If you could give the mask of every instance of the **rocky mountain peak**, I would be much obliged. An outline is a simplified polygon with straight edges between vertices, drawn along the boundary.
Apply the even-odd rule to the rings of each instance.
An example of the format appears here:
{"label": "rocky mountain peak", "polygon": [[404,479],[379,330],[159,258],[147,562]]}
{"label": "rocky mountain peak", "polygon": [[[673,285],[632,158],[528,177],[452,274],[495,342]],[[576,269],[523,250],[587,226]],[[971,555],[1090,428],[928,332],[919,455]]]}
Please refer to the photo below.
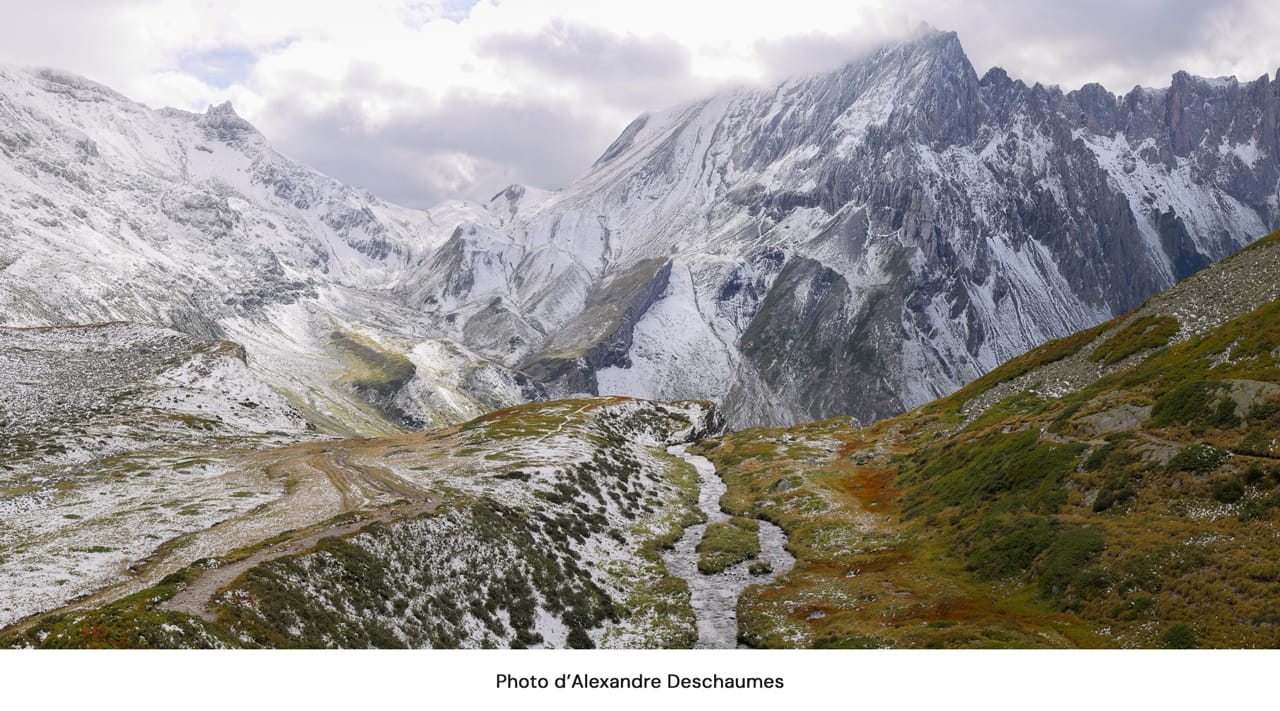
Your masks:
{"label": "rocky mountain peak", "polygon": [[990,67],[980,80],[981,86],[1006,86],[1012,83],[1013,80],[1009,77],[1007,71],[1002,68],[998,67]]}
{"label": "rocky mountain peak", "polygon": [[[1177,154],[1168,108],[1181,89],[1148,90],[1120,97],[1096,82],[1066,93],[1058,86],[1024,82],[995,67],[979,79],[956,34],[927,28],[904,41],[882,47],[834,71],[785,82],[772,91],[738,91],[639,118],[626,128],[589,174],[542,207],[526,230],[610,254],[609,270],[620,274],[640,259],[675,256],[663,298],[646,304],[652,317],[591,321],[634,344],[627,364],[599,368],[600,391],[646,396],[722,398],[733,422],[751,424],[852,414],[869,421],[935,397],[1033,345],[1119,313],[1270,229],[1280,217],[1274,153],[1274,110],[1261,85],[1179,76],[1189,103],[1180,124],[1187,155]],[[708,315],[704,328],[685,322],[691,296]],[[693,382],[674,363],[703,362],[706,376]],[[553,313],[541,292],[530,296],[537,314]],[[552,316],[536,326],[553,333],[561,322]],[[594,287],[585,282],[568,291],[589,295]],[[537,337],[521,336],[538,359]],[[570,362],[578,351],[549,355]],[[697,256],[713,244],[715,259]],[[581,274],[598,268],[584,259]]]}
{"label": "rocky mountain peak", "polygon": [[[156,320],[191,331],[193,320],[245,343],[253,364],[275,347],[272,381],[299,392],[312,386],[290,363],[301,339],[310,354],[331,351],[332,333],[294,335],[337,319],[392,350],[409,347],[416,375],[395,406],[425,422],[480,407],[451,397],[472,392],[485,404],[534,394],[617,394],[668,400],[696,398],[719,402],[734,425],[777,424],[851,415],[869,423],[949,392],[1036,344],[1106,320],[1280,225],[1280,84],[1175,76],[1169,88],[1114,94],[1096,83],[1071,92],[1014,79],[997,67],[979,78],[955,34],[929,28],[833,71],[787,81],[772,89],[740,89],[636,118],[583,177],[555,193],[515,184],[482,204],[449,201],[422,213],[379,202],[278,156],[229,103],[194,114],[121,103],[130,120],[80,100],[53,99],[90,119],[63,128],[51,113],[44,92],[11,92],[0,99],[31,105],[0,130],[0,146],[35,183],[0,179],[0,187],[20,197],[0,221],[0,261],[17,254],[0,283],[0,302],[22,326],[61,320]],[[110,265],[134,260],[141,234],[147,260],[125,290]],[[115,250],[116,262],[87,261],[84,233]],[[72,286],[60,277],[73,268],[91,276]],[[121,155],[95,161],[95,144]],[[184,264],[220,265],[189,275]],[[138,131],[150,140],[115,141]],[[222,263],[244,264],[228,278]]]}
{"label": "rocky mountain peak", "polygon": [[920,33],[900,42],[886,44],[864,56],[848,63],[840,70],[828,76],[828,80],[838,81],[840,76],[853,76],[872,83],[892,79],[902,83],[909,94],[936,84],[978,79],[956,33],[932,30]]}
{"label": "rocky mountain peak", "polygon": [[646,112],[634,119],[596,161],[592,167],[598,167],[610,161],[623,153],[630,147],[636,136],[646,125],[650,118],[650,114]]}
{"label": "rocky mountain peak", "polygon": [[983,113],[977,76],[956,34],[925,27],[906,40],[884,46],[834,72],[811,80],[809,101],[821,107],[830,102],[839,132],[851,136],[846,145],[861,143],[864,136],[877,132],[896,142],[906,138],[936,145],[957,142],[971,137],[976,124],[974,119]]}
{"label": "rocky mountain peak", "polygon": [[526,186],[519,184],[511,184],[492,197],[489,202],[492,203],[499,201],[499,199],[504,199],[509,202],[516,202],[526,193]]}
{"label": "rocky mountain peak", "polygon": [[53,68],[43,67],[31,70],[32,75],[43,82],[42,89],[51,93],[64,94],[81,101],[128,101],[125,97],[106,86],[79,75]]}
{"label": "rocky mountain peak", "polygon": [[916,114],[912,123],[926,141],[950,143],[972,138],[982,114],[978,77],[954,32],[938,32],[912,44],[907,57],[923,70],[916,78],[912,103]]}
{"label": "rocky mountain peak", "polygon": [[915,47],[919,51],[925,52],[933,56],[935,60],[943,64],[960,68],[973,69],[964,51],[957,33],[953,31],[943,31],[930,28],[930,30],[916,36],[902,45]]}
{"label": "rocky mountain peak", "polygon": [[210,106],[197,122],[211,139],[228,143],[251,136],[262,136],[255,127],[237,114],[230,101],[226,101],[221,104]]}

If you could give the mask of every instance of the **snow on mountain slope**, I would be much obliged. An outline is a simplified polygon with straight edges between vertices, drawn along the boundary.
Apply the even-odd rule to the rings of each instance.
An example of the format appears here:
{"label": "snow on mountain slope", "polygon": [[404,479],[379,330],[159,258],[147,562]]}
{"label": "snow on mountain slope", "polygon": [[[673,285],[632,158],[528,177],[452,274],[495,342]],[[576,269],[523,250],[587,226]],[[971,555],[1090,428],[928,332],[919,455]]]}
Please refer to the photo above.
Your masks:
{"label": "snow on mountain slope", "polygon": [[[466,215],[488,216],[481,206],[444,205],[433,214],[392,205],[282,157],[226,103],[199,115],[171,109],[153,111],[88,80],[50,70],[31,71],[0,69],[0,236],[0,321],[9,326],[62,325],[119,320],[160,324],[205,337],[234,337],[250,345],[249,365],[296,401],[304,412],[336,411],[338,418],[316,418],[335,432],[394,432],[396,425],[340,382],[349,370],[330,346],[330,333],[358,326],[390,338],[405,338],[405,350],[433,335],[429,324],[381,295],[407,270],[416,268]],[[510,387],[497,400],[436,408],[419,397],[405,419],[412,422],[457,421],[493,407],[528,399]]]}
{"label": "snow on mountain slope", "polygon": [[[503,238],[483,226],[456,233],[450,251],[483,255],[484,290],[471,291],[458,275],[411,274],[405,294],[412,307],[448,300],[460,320],[509,325],[514,349],[492,335],[470,340],[464,324],[456,336],[481,351],[541,377],[553,393],[583,391],[663,398],[677,392],[720,400],[733,424],[784,423],[851,414],[863,419],[885,417],[944,394],[1036,344],[1104,320],[1272,229],[1280,220],[1279,83],[1210,82],[1179,73],[1168,91],[1135,90],[1120,98],[1093,84],[1073,93],[1012,81],[998,68],[979,79],[953,33],[926,32],[909,43],[884,48],[835,72],[789,81],[770,91],[741,90],[636,119],[580,181],[523,205],[519,186],[499,195],[488,206],[504,215]],[[572,348],[565,348],[564,330],[580,333]],[[615,310],[598,308],[607,299],[627,301]],[[499,272],[508,274],[505,291],[492,285]]]}
{"label": "snow on mountain slope", "polygon": [[111,319],[146,321],[246,343],[249,364],[313,421],[336,433],[371,433],[461,419],[503,403],[586,392],[664,398],[705,397],[723,404],[731,424],[786,423],[844,415],[876,420],[946,393],[1036,344],[1105,320],[1272,229],[1280,222],[1280,83],[1264,76],[1250,83],[1175,75],[1169,88],[1115,95],[1094,84],[1072,92],[1014,81],[998,68],[978,77],[954,34],[929,31],[901,44],[882,48],[833,72],[790,80],[771,90],[742,89],[636,118],[583,177],[555,193],[514,185],[482,205],[451,201],[427,211],[407,210],[348,187],[282,157],[226,105],[197,114],[147,109],[91,82],[49,71],[0,73],[0,187],[0,313],[9,325],[61,324]]}
{"label": "snow on mountain slope", "polygon": [[0,410],[0,462],[26,470],[46,461],[57,465],[77,464],[130,451],[162,438],[165,443],[207,444],[217,435],[267,439],[295,437],[306,431],[305,421],[278,395],[255,378],[245,366],[243,350],[236,344],[223,341],[199,341],[183,334],[153,326],[117,323],[64,328],[0,329]]}
{"label": "snow on mountain slope", "polygon": [[[384,205],[287,161],[269,149],[262,137],[226,104],[199,115],[171,110],[153,112],[91,82],[50,71],[24,73],[5,70],[2,76],[3,176],[8,200],[4,236],[12,254],[3,281],[6,319],[13,324],[54,318],[84,322],[111,315],[161,321],[189,318],[213,322],[218,316],[267,302],[289,302],[314,288],[307,278],[317,271],[340,283],[370,285],[384,278],[388,260],[408,260],[417,241],[404,235],[411,212]],[[162,298],[168,289],[184,294],[188,304]]]}
{"label": "snow on mountain slope", "polygon": [[0,328],[0,474],[0,577],[13,582],[0,596],[0,625],[127,576],[126,566],[149,555],[161,541],[204,528],[258,506],[264,478],[247,485],[248,476],[229,472],[214,453],[268,449],[311,437],[306,421],[246,368],[243,350],[233,342],[200,340],[157,326],[117,323],[74,327],[22,329]]}

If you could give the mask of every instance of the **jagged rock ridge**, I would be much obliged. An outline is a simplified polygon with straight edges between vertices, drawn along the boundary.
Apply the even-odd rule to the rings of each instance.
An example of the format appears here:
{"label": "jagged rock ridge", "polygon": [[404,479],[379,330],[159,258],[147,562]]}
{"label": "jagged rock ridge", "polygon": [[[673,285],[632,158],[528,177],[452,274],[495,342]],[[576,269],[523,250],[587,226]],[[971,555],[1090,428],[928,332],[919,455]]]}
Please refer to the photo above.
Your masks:
{"label": "jagged rock ridge", "polygon": [[[1274,228],[1280,220],[1280,170],[1277,155],[1280,84],[1264,76],[1250,83],[1177,74],[1168,90],[1135,89],[1121,98],[1093,84],[1072,92],[1014,81],[997,68],[979,79],[953,33],[928,32],[908,43],[883,49],[832,73],[791,81],[771,91],[739,91],[635,120],[583,178],[558,193],[532,200],[518,188],[497,195],[490,205],[504,215],[501,228],[460,236],[485,262],[470,264],[473,274],[501,265],[510,278],[447,294],[436,272],[418,274],[406,296],[412,304],[468,315],[482,302],[489,322],[500,312],[529,354],[503,356],[573,388],[660,398],[692,396],[722,400],[734,424],[796,422],[848,413],[866,421],[888,416],[946,393],[1034,345],[1107,319]],[[654,258],[669,261],[652,284],[662,292],[638,319],[583,321],[611,282],[651,271]],[[629,351],[607,363],[555,347],[564,336],[552,335],[565,328],[607,332],[594,342],[630,342]]]}
{"label": "jagged rock ridge", "polygon": [[[739,90],[636,119],[581,179],[554,193],[513,185],[483,205],[450,202],[427,211],[400,209],[281,157],[226,104],[199,115],[169,110],[153,112],[93,83],[54,72],[4,72],[0,108],[0,173],[9,203],[0,213],[0,304],[6,325],[62,324],[114,319],[147,321],[245,343],[250,365],[322,428],[373,431],[400,424],[459,420],[508,402],[587,391],[664,399],[703,398],[721,402],[733,425],[794,422],[843,415],[876,420],[944,394],[1039,342],[1103,321],[1275,227],[1280,220],[1280,82],[1174,76],[1170,88],[1115,95],[1094,84],[1072,92],[1015,81],[996,68],[979,78],[954,34],[929,31],[824,74],[789,81],[772,90]],[[370,364],[346,362],[330,345],[352,331],[410,376],[372,407],[358,400]]]}

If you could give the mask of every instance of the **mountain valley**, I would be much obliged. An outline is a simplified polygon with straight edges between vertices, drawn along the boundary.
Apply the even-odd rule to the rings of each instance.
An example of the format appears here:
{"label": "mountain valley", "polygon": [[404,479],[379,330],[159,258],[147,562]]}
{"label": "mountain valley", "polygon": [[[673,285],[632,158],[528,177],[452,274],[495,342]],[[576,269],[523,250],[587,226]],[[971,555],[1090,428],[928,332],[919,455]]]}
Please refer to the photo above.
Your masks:
{"label": "mountain valley", "polygon": [[731,92],[636,118],[583,176],[555,192],[514,184],[482,204],[454,200],[422,211],[393,204],[284,157],[227,103],[202,113],[150,109],[90,80],[52,69],[0,69],[0,581],[0,647],[496,648],[885,647],[1267,647],[1280,643],[1275,527],[1280,500],[1280,77],[1206,79],[1178,71],[1169,87],[1112,94],[1095,83],[1071,92],[974,70],[954,33],[926,30],[829,72]]}

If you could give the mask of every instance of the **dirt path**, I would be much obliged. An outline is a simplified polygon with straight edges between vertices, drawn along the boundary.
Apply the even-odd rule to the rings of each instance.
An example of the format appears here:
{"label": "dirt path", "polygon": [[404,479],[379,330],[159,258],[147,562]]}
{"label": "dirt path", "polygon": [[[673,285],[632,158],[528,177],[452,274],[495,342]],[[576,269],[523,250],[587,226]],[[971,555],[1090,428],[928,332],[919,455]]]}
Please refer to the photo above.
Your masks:
{"label": "dirt path", "polygon": [[200,617],[211,622],[216,621],[216,613],[210,605],[218,592],[235,582],[238,578],[254,566],[286,556],[301,554],[313,547],[323,538],[352,535],[374,522],[391,522],[434,512],[439,503],[438,499],[427,499],[418,503],[397,506],[372,512],[356,521],[324,528],[265,548],[237,561],[208,570],[173,597],[159,605],[159,609],[174,611]]}
{"label": "dirt path", "polygon": [[540,437],[536,442],[543,445],[547,440],[560,435],[566,425],[571,423],[572,419],[584,412],[592,408],[593,404],[588,404],[580,407],[568,416],[564,417],[554,430]]}
{"label": "dirt path", "polygon": [[[328,449],[306,457],[300,464],[325,477],[340,495],[343,512],[363,512],[358,520],[303,532],[297,536],[257,551],[247,557],[207,571],[172,598],[161,604],[160,609],[182,612],[214,621],[216,616],[209,606],[217,592],[232,583],[253,566],[282,557],[301,553],[315,546],[324,537],[351,535],[373,522],[388,522],[434,512],[440,501],[408,481],[383,468],[370,465],[354,465],[347,449]],[[396,500],[387,503],[392,496]]]}
{"label": "dirt path", "polygon": [[[305,552],[325,537],[352,535],[371,523],[399,520],[434,512],[441,499],[383,467],[353,462],[351,448],[334,443],[309,443],[251,455],[242,466],[262,468],[271,480],[285,483],[282,497],[204,529],[166,541],[148,558],[130,568],[133,577],[62,606],[30,617],[2,630],[7,633],[25,629],[51,615],[98,607],[158,583],[161,579],[201,558],[217,558],[283,535],[283,540],[204,573],[160,607],[214,620],[209,605],[216,593],[254,566],[281,557]],[[326,524],[340,515],[357,513],[359,517]]]}

